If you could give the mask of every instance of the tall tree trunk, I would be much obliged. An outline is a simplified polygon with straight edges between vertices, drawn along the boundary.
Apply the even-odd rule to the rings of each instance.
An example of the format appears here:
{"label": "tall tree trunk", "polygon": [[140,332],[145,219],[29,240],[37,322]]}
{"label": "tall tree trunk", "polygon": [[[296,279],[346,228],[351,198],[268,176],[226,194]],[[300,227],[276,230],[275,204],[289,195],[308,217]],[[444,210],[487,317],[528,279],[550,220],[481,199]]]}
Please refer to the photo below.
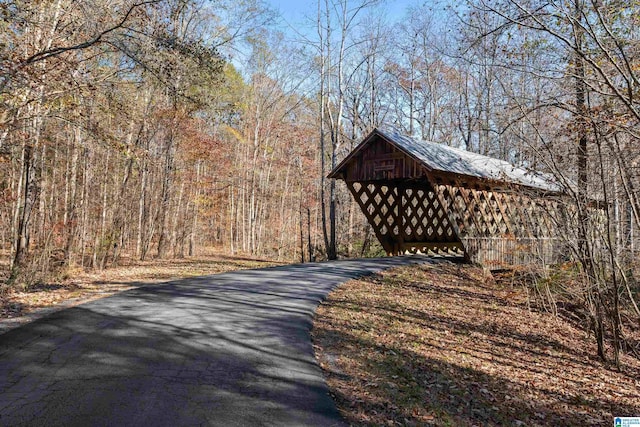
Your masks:
{"label": "tall tree trunk", "polygon": [[328,66],[331,42],[330,10],[328,1],[325,0],[326,29],[322,28],[321,0],[318,0],[318,18],[317,23],[319,39],[320,59],[320,72],[319,115],[320,133],[319,137],[320,149],[320,196],[321,214],[322,230],[327,256],[331,259],[329,253],[331,247],[327,225],[326,204],[326,194],[325,190],[326,184],[326,128],[325,124],[326,118],[326,106],[328,94]]}
{"label": "tall tree trunk", "polygon": [[70,149],[72,153],[68,154],[71,158],[70,163],[70,170],[66,178],[68,190],[64,193],[69,196],[65,198],[65,210],[63,223],[66,235],[64,250],[65,264],[69,267],[73,262],[73,243],[75,235],[76,226],[77,196],[77,175],[79,155],[79,148],[82,138],[81,131],[77,128],[74,133],[74,138]]}
{"label": "tall tree trunk", "polygon": [[170,206],[171,191],[173,182],[174,154],[173,155],[174,135],[176,114],[175,111],[170,130],[166,141],[162,176],[161,199],[158,214],[158,231],[159,235],[157,247],[157,257],[162,259],[166,257],[168,247],[167,216]]}
{"label": "tall tree trunk", "polygon": [[138,201],[138,224],[137,247],[137,254],[140,260],[144,261],[148,250],[148,246],[146,242],[146,237],[147,211],[148,211],[146,202],[147,192],[148,168],[146,159],[142,159],[140,167],[140,191]]}
{"label": "tall tree trunk", "polygon": [[581,55],[584,42],[584,34],[581,26],[582,22],[583,5],[582,0],[574,0],[576,25],[574,30],[576,47],[575,62],[575,86],[576,118],[578,133],[577,137],[578,141],[577,159],[578,187],[578,199],[579,225],[579,245],[581,256],[588,256],[586,247],[587,237],[587,222],[586,201],[588,189],[588,167],[587,124],[586,120],[587,110],[586,96],[587,90],[584,60]]}
{"label": "tall tree trunk", "polygon": [[200,161],[196,161],[196,179],[193,199],[192,206],[192,221],[191,228],[189,236],[188,256],[194,256],[195,251],[196,243],[195,237],[197,232],[198,226],[199,200],[200,198],[200,185],[201,165]]}
{"label": "tall tree trunk", "polygon": [[307,238],[308,254],[308,258],[310,262],[315,262],[315,256],[312,244],[311,235],[311,214],[310,209],[311,208],[307,207]]}
{"label": "tall tree trunk", "polygon": [[30,235],[29,230],[29,226],[34,206],[35,206],[39,189],[37,181],[35,164],[38,160],[34,158],[34,150],[33,146],[27,143],[23,148],[22,161],[22,175],[21,180],[22,186],[21,190],[22,198],[18,205],[18,210],[17,233],[11,274],[9,282],[12,282],[16,280],[25,264],[28,251]]}

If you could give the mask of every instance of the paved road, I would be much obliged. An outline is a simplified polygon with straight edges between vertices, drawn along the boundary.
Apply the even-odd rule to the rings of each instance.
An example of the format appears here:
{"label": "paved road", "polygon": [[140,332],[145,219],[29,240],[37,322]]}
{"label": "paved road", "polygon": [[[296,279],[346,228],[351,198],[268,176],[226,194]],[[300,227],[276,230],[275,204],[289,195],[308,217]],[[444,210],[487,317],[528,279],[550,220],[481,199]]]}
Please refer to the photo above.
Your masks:
{"label": "paved road", "polygon": [[341,261],[242,271],[170,282],[165,285],[143,287],[62,311],[0,335],[0,426],[93,426],[296,425],[343,425],[315,361],[309,333],[313,314],[318,304],[334,286],[349,279],[397,265],[427,261],[420,257],[397,257],[378,259]]}

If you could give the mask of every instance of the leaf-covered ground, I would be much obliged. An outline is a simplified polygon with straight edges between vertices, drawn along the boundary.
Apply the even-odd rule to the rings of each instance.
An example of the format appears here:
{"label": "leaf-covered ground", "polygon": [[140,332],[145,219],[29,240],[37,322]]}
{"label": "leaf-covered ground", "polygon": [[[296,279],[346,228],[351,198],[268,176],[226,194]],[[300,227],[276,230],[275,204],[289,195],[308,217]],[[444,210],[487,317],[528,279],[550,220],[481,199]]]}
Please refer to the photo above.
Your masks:
{"label": "leaf-covered ground", "polygon": [[623,372],[619,373],[606,367],[596,358],[594,341],[581,330],[551,315],[528,310],[525,291],[506,285],[498,285],[480,269],[468,266],[444,263],[405,267],[347,283],[335,290],[318,310],[313,333],[316,353],[340,410],[353,425],[439,425],[462,426],[525,425],[563,426],[612,425],[614,416],[640,416],[640,361],[628,356],[622,356]]}
{"label": "leaf-covered ground", "polygon": [[180,259],[152,260],[144,261],[124,260],[124,265],[99,271],[85,272],[81,270],[69,271],[65,279],[50,283],[35,285],[26,290],[6,290],[0,294],[0,320],[19,317],[39,309],[52,307],[61,304],[68,306],[102,297],[138,286],[153,283],[159,283],[175,279],[220,273],[235,270],[267,267],[279,264],[275,262],[254,258],[235,257],[212,252],[205,255]]}

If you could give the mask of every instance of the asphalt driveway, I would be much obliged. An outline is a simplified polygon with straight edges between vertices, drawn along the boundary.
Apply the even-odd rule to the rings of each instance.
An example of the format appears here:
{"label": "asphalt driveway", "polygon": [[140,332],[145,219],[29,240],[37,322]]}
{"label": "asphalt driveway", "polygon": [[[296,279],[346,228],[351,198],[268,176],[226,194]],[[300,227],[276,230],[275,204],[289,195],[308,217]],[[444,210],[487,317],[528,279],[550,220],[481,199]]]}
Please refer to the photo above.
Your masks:
{"label": "asphalt driveway", "polygon": [[394,266],[428,261],[428,257],[409,256],[377,259],[349,260],[242,271],[182,280],[132,290],[62,311],[0,335],[0,426],[193,426],[198,425],[247,426],[262,425],[329,426],[343,423],[334,405],[314,357],[310,336],[313,314],[318,304],[333,287],[347,280]]}

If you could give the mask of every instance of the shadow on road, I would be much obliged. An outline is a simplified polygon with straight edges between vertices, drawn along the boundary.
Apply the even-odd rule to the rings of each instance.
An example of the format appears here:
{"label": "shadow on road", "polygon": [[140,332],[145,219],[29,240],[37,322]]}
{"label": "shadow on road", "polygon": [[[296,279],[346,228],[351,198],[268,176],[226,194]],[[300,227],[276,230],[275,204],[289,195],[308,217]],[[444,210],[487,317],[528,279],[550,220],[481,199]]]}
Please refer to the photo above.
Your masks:
{"label": "shadow on road", "polygon": [[397,265],[429,261],[420,256],[295,265],[235,272],[170,282],[162,286],[143,287],[60,312],[0,336],[0,425],[258,425],[341,425],[342,421],[331,399],[314,357],[309,333],[315,308],[332,288],[347,280]]}

